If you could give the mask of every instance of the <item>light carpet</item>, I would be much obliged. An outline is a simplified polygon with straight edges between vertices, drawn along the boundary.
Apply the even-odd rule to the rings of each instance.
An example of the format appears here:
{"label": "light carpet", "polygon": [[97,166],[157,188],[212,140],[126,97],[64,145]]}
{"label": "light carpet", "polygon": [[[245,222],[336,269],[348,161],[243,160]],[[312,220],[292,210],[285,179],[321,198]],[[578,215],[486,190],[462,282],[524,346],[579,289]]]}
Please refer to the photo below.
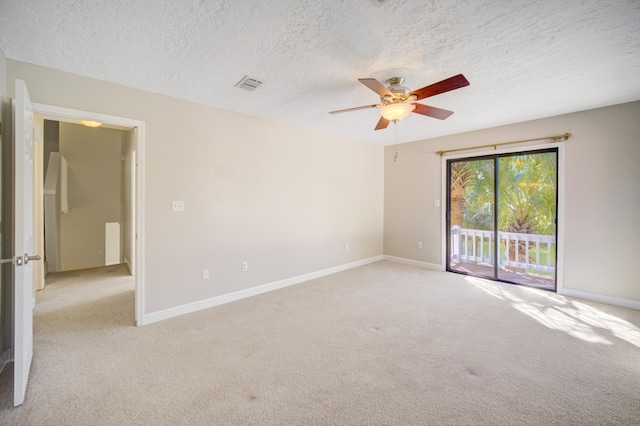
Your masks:
{"label": "light carpet", "polygon": [[552,293],[383,261],[243,300],[139,328],[134,327],[134,283],[122,266],[51,275],[46,290],[38,292],[34,323],[34,357],[25,404],[12,408],[12,365],[0,375],[0,424],[64,425],[163,424],[204,425],[391,425],[532,424],[592,425],[640,423],[640,312],[559,296]]}

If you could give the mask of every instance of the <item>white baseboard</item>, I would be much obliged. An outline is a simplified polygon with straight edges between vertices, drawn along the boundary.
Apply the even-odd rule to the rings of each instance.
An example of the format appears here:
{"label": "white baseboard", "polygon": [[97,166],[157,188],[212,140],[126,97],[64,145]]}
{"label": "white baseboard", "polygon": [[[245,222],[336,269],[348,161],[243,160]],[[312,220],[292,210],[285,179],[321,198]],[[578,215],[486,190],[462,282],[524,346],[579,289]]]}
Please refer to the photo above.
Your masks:
{"label": "white baseboard", "polygon": [[9,348],[4,351],[0,357],[0,373],[1,373],[7,364],[13,361],[12,352],[11,348]]}
{"label": "white baseboard", "polygon": [[126,257],[123,259],[126,266],[131,276],[133,276],[135,275],[132,267],[128,259]]}
{"label": "white baseboard", "polygon": [[593,293],[585,292],[578,290],[564,288],[561,293],[562,295],[592,301],[603,303],[616,306],[638,310],[640,310],[640,302],[635,300],[620,298],[609,296]]}
{"label": "white baseboard", "polygon": [[239,291],[203,300],[148,314],[143,315],[143,326],[178,316],[217,306],[261,294],[322,277],[375,262],[383,260],[383,255],[370,258],[334,267],[270,283]]}
{"label": "white baseboard", "polygon": [[443,265],[434,264],[426,262],[403,258],[385,255],[383,257],[384,260],[420,267],[440,271],[444,271]]}

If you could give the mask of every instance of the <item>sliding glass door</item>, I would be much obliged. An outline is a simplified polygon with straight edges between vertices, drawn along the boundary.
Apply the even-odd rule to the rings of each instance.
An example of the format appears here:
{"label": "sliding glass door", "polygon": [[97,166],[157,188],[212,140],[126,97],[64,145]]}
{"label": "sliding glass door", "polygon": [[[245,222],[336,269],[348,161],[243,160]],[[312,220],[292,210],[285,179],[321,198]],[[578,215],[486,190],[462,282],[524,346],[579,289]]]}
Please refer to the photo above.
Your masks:
{"label": "sliding glass door", "polygon": [[557,148],[549,150],[449,160],[447,164],[447,270],[497,280],[555,290],[557,191]]}
{"label": "sliding glass door", "polygon": [[449,261],[448,268],[453,271],[491,278],[495,278],[495,166],[494,159],[481,158],[452,161],[448,162],[449,179],[448,198]]}

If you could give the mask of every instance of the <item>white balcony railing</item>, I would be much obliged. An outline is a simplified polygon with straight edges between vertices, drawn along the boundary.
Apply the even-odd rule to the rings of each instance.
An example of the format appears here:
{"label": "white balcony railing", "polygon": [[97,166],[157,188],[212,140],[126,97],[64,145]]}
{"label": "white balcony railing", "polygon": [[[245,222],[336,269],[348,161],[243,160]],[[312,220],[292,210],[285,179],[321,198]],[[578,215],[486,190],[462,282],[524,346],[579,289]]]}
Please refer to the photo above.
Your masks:
{"label": "white balcony railing", "polygon": [[[507,232],[498,231],[499,244],[498,267],[506,266],[536,271],[555,272],[555,260],[551,255],[555,252],[556,236]],[[468,229],[456,225],[451,228],[450,238],[451,260],[457,262],[469,262],[494,264],[493,254],[494,232],[482,230]],[[523,248],[525,253],[520,253]]]}

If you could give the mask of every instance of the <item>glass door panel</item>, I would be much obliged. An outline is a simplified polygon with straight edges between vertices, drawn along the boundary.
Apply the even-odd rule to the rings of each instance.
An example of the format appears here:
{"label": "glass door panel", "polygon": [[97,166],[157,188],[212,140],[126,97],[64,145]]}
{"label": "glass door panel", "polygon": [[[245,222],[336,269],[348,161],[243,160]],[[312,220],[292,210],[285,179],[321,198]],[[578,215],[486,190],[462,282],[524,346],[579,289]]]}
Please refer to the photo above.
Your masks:
{"label": "glass door panel", "polygon": [[497,279],[515,283],[555,290],[556,220],[557,188],[557,156],[555,152],[549,152],[499,156],[497,160],[498,188],[497,194],[499,267],[497,271]]}
{"label": "glass door panel", "polygon": [[494,215],[495,185],[494,178],[495,170],[494,159],[466,159],[462,161],[452,161],[448,163],[449,184],[448,189],[449,222],[448,231],[448,262],[447,269],[473,275],[494,278],[495,272],[495,248]]}

